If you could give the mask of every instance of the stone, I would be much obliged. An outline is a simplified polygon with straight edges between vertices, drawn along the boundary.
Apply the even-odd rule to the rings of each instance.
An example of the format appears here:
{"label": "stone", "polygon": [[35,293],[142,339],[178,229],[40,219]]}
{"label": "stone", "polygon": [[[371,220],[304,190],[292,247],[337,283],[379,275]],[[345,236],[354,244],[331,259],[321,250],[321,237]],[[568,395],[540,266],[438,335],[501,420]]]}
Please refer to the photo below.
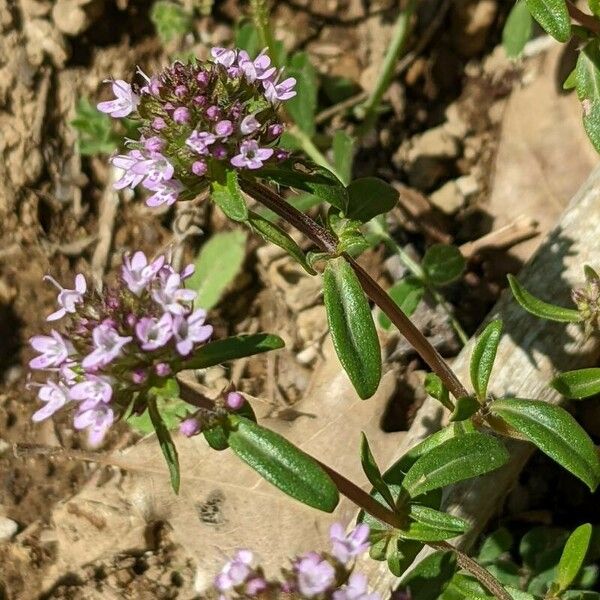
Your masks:
{"label": "stone", "polygon": [[8,517],[0,516],[0,543],[8,541],[17,533],[18,529],[18,524],[14,521]]}
{"label": "stone", "polygon": [[429,199],[431,204],[447,215],[451,215],[457,212],[463,205],[465,200],[455,180],[450,180],[430,195]]}

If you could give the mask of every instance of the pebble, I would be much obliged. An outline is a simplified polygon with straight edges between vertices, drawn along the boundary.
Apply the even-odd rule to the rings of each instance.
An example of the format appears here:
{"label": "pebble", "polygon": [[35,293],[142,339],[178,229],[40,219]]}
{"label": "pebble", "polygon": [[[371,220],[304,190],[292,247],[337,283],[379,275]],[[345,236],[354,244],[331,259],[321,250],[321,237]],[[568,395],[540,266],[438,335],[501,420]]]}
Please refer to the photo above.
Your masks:
{"label": "pebble", "polygon": [[0,543],[8,541],[17,533],[18,529],[18,524],[14,521],[8,517],[0,516]]}
{"label": "pebble", "polygon": [[434,206],[447,215],[451,215],[457,212],[463,206],[465,199],[460,190],[455,180],[451,180],[446,183],[429,196],[429,200]]}

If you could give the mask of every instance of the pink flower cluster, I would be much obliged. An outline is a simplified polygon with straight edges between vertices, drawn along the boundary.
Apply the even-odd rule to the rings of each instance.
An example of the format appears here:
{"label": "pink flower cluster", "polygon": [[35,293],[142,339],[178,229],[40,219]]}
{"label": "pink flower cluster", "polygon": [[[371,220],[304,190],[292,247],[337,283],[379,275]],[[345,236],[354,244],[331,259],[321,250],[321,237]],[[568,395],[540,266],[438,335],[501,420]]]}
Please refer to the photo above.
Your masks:
{"label": "pink flower cluster", "polygon": [[[44,384],[30,384],[39,386],[38,398],[45,404],[31,417],[36,422],[46,419],[65,406],[75,404],[74,425],[76,429],[87,429],[90,445],[98,445],[115,419],[122,417],[135,396],[146,387],[157,384],[177,369],[182,360],[210,338],[214,329],[205,323],[206,312],[191,305],[197,293],[185,288],[184,281],[193,273],[194,267],[190,264],[179,273],[161,256],[150,262],[142,251],[131,256],[125,256],[118,284],[99,293],[89,289],[82,273],[76,276],[74,289],[65,289],[52,278],[47,278],[59,289],[57,310],[47,317],[48,322],[67,317],[62,332],[51,330],[50,335],[34,335],[30,341],[32,348],[40,354],[29,362],[31,369],[50,374]],[[142,411],[146,406],[136,407]]]}
{"label": "pink flower cluster", "polygon": [[123,172],[115,185],[116,189],[131,188],[141,185],[152,193],[146,201],[149,206],[172,205],[185,190],[193,195],[204,186],[221,164],[238,169],[258,170],[268,161],[286,159],[287,153],[272,146],[285,130],[276,113],[279,104],[295,96],[296,79],[290,77],[282,80],[282,71],[275,68],[264,50],[253,61],[245,51],[213,47],[211,53],[212,61],[192,64],[175,63],[157,76],[149,77],[140,72],[147,82],[140,89],[117,79],[111,84],[115,99],[99,103],[97,109],[118,118],[129,116],[139,119],[141,139],[129,142],[131,149],[128,153],[115,156],[110,161]]}
{"label": "pink flower cluster", "polygon": [[282,570],[282,581],[270,581],[266,579],[261,569],[253,566],[254,556],[250,550],[239,550],[215,578],[214,584],[220,595],[220,600],[231,598],[256,597],[266,591],[266,597],[276,597],[278,592],[285,592],[301,598],[324,600],[379,600],[379,594],[368,592],[368,583],[366,575],[353,571],[354,559],[369,549],[369,527],[362,523],[347,535],[341,523],[335,523],[330,530],[331,550],[329,554],[314,552],[309,552],[295,558],[291,564],[291,568]]}

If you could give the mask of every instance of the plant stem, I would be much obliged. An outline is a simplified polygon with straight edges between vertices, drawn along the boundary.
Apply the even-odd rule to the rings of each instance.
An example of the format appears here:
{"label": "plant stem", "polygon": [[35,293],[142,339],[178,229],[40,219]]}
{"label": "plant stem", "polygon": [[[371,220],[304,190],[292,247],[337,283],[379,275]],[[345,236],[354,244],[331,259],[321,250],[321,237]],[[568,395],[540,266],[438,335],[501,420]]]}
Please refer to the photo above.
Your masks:
{"label": "plant stem", "polygon": [[376,83],[374,88],[365,104],[362,108],[364,111],[364,121],[358,132],[358,138],[371,129],[375,121],[380,103],[394,76],[395,67],[398,60],[404,50],[410,31],[411,20],[416,8],[416,0],[409,0],[405,9],[400,12],[395,25],[389,47],[385,57]]}
{"label": "plant stem", "polygon": [[376,220],[369,222],[369,229],[386,244],[391,251],[397,254],[401,261],[424,286],[434,299],[436,303],[440,305],[445,312],[449,322],[454,329],[460,340],[463,346],[467,343],[469,338],[444,297],[437,289],[430,285],[421,266],[409,256],[407,252],[397,244],[395,240],[386,232]]}
{"label": "plant stem", "polygon": [[[449,391],[457,398],[470,395],[449,366],[438,352],[426,338],[389,296],[357,262],[348,255],[343,254],[354,270],[365,292],[382,310],[421,357],[440,378]],[[289,204],[278,194],[266,186],[256,181],[244,178],[240,182],[243,190],[250,196],[270,209],[305,235],[323,251],[329,253],[337,253],[337,241],[328,230],[322,227],[307,215],[299,211]]]}
{"label": "plant stem", "polygon": [[570,17],[578,23],[592,32],[600,35],[600,21],[596,17],[587,14],[582,11],[569,0],[567,0],[567,7]]}
{"label": "plant stem", "polygon": [[277,64],[277,55],[275,45],[275,41],[271,29],[269,19],[270,9],[269,4],[269,0],[250,0],[250,8],[254,25],[258,32],[261,46],[267,48],[269,56],[274,63]]}
{"label": "plant stem", "polygon": [[317,164],[325,168],[331,172],[341,181],[343,181],[343,177],[338,173],[333,164],[331,164],[314,143],[309,135],[299,128],[298,125],[294,125],[287,133],[295,139],[301,149],[308,156]]}

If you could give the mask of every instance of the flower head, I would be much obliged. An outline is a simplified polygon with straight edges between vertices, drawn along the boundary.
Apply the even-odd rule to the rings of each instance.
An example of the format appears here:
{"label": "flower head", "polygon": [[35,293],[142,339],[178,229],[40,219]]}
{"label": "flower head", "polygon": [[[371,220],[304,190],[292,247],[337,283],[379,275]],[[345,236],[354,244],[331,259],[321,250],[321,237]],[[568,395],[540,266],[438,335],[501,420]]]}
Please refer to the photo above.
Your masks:
{"label": "flower head", "polygon": [[227,562],[215,579],[215,586],[219,591],[224,592],[232,589],[245,583],[248,578],[252,574],[252,570],[251,566],[254,558],[252,552],[248,550],[238,550],[233,559]]}
{"label": "flower head", "polygon": [[50,336],[41,335],[33,336],[30,340],[31,347],[42,354],[29,362],[29,366],[34,369],[45,369],[51,367],[57,367],[64,363],[69,355],[71,350],[70,346],[57,331],[52,330]]}
{"label": "flower head", "polygon": [[150,264],[147,258],[143,252],[138,251],[131,258],[127,255],[124,256],[121,274],[130,291],[139,297],[163,266],[165,261],[164,256],[160,256]]}
{"label": "flower head", "polygon": [[79,409],[74,419],[74,425],[76,429],[88,429],[88,440],[91,446],[96,446],[101,443],[108,429],[112,424],[114,420],[114,410],[105,404],[98,404],[92,401],[85,401],[80,404]]}
{"label": "flower head", "polygon": [[234,166],[239,168],[258,169],[262,167],[264,162],[272,156],[274,151],[272,148],[260,148],[258,144],[255,140],[245,140],[240,144],[239,154],[233,157],[230,162]]}
{"label": "flower head", "polygon": [[333,593],[333,600],[380,600],[379,593],[368,593],[368,584],[367,577],[361,573],[355,572],[350,575],[349,583]]}
{"label": "flower head", "polygon": [[112,90],[116,98],[110,101],[100,102],[97,106],[99,111],[109,114],[113,117],[118,118],[125,117],[135,111],[140,101],[140,97],[134,93],[130,84],[122,80],[116,80],[112,82]]}
{"label": "flower head", "polygon": [[369,526],[363,523],[356,526],[347,536],[344,529],[340,523],[334,523],[330,529],[330,538],[332,546],[332,554],[341,562],[345,564],[354,558],[365,552],[369,546]]}
{"label": "flower head", "polygon": [[204,342],[209,339],[213,331],[212,325],[205,325],[206,312],[202,309],[198,309],[188,316],[176,315],[173,317],[172,324],[173,332],[176,342],[176,350],[183,356],[190,355],[195,343]]}
{"label": "flower head", "polygon": [[46,404],[32,415],[32,421],[38,422],[46,419],[65,406],[70,400],[68,387],[62,383],[58,383],[48,380],[45,384],[41,386],[37,396]]}
{"label": "flower head", "polygon": [[60,291],[57,298],[57,302],[60,308],[56,311],[47,317],[48,321],[58,320],[68,313],[74,313],[76,304],[82,301],[87,288],[86,280],[83,274],[79,273],[75,279],[75,289],[67,289],[62,287],[55,279],[50,276],[45,276],[44,279],[54,284]]}
{"label": "flower head", "polygon": [[335,569],[328,561],[319,554],[315,552],[309,552],[298,559],[294,565],[294,569],[297,577],[297,585],[300,592],[307,598],[312,598],[325,592],[335,581]]}
{"label": "flower head", "polygon": [[106,365],[113,361],[121,352],[124,346],[133,340],[132,336],[121,336],[111,323],[105,322],[95,326],[92,335],[94,348],[92,352],[85,357],[82,362],[83,369],[95,369]]}

